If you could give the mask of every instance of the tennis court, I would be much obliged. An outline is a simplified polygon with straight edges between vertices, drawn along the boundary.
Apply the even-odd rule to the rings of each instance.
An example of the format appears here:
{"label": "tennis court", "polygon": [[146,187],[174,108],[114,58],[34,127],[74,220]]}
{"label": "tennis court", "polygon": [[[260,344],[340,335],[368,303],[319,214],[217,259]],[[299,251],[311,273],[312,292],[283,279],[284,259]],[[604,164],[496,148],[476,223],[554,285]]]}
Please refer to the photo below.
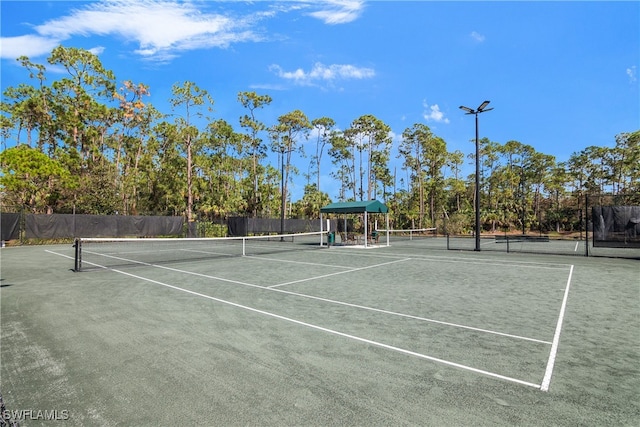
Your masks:
{"label": "tennis court", "polygon": [[65,425],[546,425],[637,425],[640,420],[640,264],[634,259],[589,258],[516,253],[431,250],[433,239],[416,239],[365,248],[353,246],[320,247],[314,240],[295,245],[273,240],[274,248],[243,253],[191,248],[197,257],[165,259],[160,252],[176,253],[189,250],[150,245],[109,246],[100,251],[84,246],[82,272],[74,272],[75,249],[70,245],[2,248],[1,316],[2,326],[2,396],[8,410],[22,418],[21,425],[55,425],[54,418]]}

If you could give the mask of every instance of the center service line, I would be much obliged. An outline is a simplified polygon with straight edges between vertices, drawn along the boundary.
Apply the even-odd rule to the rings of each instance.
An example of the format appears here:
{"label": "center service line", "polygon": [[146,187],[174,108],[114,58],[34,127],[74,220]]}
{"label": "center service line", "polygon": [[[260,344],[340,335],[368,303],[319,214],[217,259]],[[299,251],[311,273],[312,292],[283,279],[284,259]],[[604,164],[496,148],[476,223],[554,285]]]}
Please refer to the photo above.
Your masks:
{"label": "center service line", "polygon": [[115,269],[112,269],[112,271],[138,279],[183,292],[253,312],[282,320],[335,335],[394,351],[404,354],[428,360],[491,377],[531,387],[540,389],[540,385],[510,377],[445,360],[404,349],[379,342],[359,337],[297,320],[287,317],[224,300],[200,293],[161,282]]}

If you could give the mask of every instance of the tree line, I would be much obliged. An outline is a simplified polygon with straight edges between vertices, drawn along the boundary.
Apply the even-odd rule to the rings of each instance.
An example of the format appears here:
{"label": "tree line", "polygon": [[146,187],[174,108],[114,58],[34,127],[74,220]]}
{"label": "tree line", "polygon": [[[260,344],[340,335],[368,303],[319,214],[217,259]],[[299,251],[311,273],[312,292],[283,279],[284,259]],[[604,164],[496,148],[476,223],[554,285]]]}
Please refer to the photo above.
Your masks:
{"label": "tree line", "polygon": [[[235,124],[213,117],[212,95],[189,80],[172,86],[169,113],[162,113],[147,101],[149,86],[126,80],[119,86],[113,72],[104,68],[98,57],[84,49],[56,47],[47,59],[49,65],[66,73],[49,84],[47,67],[21,56],[18,60],[33,83],[4,89],[1,106],[0,129],[3,147],[0,160],[3,206],[18,206],[34,213],[59,213],[184,215],[188,221],[236,216],[278,217],[318,218],[320,207],[332,201],[321,182],[323,159],[331,159],[330,177],[338,183],[338,201],[381,199],[391,208],[393,228],[440,226],[446,224],[449,232],[466,232],[473,229],[475,175],[461,176],[465,157],[461,151],[448,152],[446,141],[431,132],[427,125],[418,123],[404,130],[397,153],[392,153],[391,128],[374,115],[361,115],[342,131],[331,117],[308,118],[304,112],[295,110],[279,116],[276,123],[266,124],[259,117],[272,101],[271,96],[248,91],[238,93],[237,100],[246,111]],[[575,229],[581,197],[586,194],[638,194],[640,190],[640,130],[615,135],[615,147],[591,146],[571,155],[567,162],[558,163],[554,157],[514,140],[501,144],[485,138],[480,141],[481,169],[481,218],[484,230],[537,229],[568,231]],[[302,199],[290,200],[290,184],[301,177],[306,180]],[[294,156],[308,160],[308,171],[297,170]],[[391,155],[399,157],[402,166],[400,171],[390,169]],[[267,161],[269,151],[279,158],[276,166]],[[314,148],[311,153],[304,153],[303,142]]]}

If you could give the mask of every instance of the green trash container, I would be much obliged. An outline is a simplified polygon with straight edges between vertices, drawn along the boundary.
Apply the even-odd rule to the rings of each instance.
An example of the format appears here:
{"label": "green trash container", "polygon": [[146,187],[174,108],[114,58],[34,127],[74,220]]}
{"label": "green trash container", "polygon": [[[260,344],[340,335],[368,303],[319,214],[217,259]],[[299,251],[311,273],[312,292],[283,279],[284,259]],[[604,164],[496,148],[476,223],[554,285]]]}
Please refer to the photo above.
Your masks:
{"label": "green trash container", "polygon": [[335,242],[335,232],[329,232],[327,233],[327,237],[328,245],[330,246],[334,244]]}

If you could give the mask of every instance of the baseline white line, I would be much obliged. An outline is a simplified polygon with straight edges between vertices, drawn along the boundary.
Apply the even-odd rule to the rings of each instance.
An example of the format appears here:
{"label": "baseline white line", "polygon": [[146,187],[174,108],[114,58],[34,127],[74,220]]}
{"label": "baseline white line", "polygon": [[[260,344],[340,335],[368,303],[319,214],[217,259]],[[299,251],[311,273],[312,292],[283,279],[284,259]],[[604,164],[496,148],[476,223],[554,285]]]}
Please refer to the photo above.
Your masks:
{"label": "baseline white line", "polygon": [[[223,278],[202,273],[193,272],[160,265],[150,265],[150,266],[180,273],[247,286],[256,288],[320,301],[355,308],[401,317],[409,318],[415,320],[479,332],[516,339],[549,345],[552,342],[516,335],[490,330],[459,324],[432,319],[366,306],[321,297],[275,288],[248,283]],[[65,257],[71,259],[75,259],[69,256],[50,251],[46,251],[53,254]],[[108,267],[93,263],[87,262],[92,265],[105,269],[110,269]]]}
{"label": "baseline white line", "polygon": [[560,336],[569,293],[572,275],[574,267],[575,266],[571,265],[562,303],[557,323],[546,369],[540,389],[545,392],[549,390],[552,375],[559,344]]}
{"label": "baseline white line", "polygon": [[354,272],[363,270],[373,268],[379,267],[395,263],[411,260],[411,258],[405,258],[403,259],[399,259],[389,262],[362,267],[352,269],[352,270],[336,272],[314,277],[302,279],[297,280],[278,284],[274,285],[268,286],[268,288],[275,288],[283,286],[324,278],[342,274]]}
{"label": "baseline white line", "polygon": [[401,348],[334,330],[262,310],[221,299],[154,280],[115,269],[111,271],[169,288],[225,304],[242,309],[299,325],[324,332],[397,352],[468,371],[503,380],[535,388],[540,388],[540,385],[480,369],[415,352]]}

